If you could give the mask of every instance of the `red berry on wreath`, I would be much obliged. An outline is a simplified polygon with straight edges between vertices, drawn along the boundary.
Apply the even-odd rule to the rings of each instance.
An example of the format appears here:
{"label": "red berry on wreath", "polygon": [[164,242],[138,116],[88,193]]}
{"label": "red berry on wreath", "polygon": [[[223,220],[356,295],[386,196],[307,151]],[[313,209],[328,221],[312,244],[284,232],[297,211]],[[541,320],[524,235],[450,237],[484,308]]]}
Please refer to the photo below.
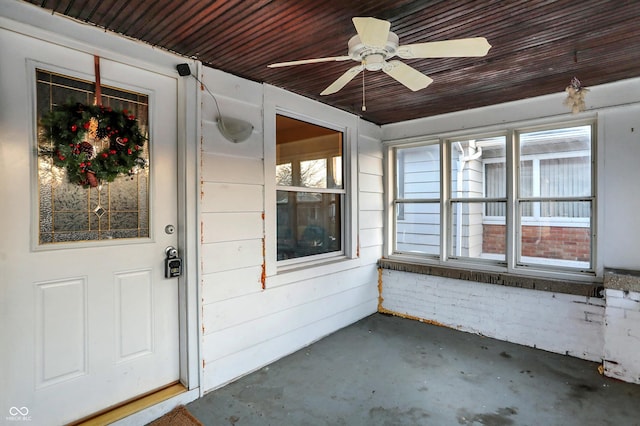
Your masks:
{"label": "red berry on wreath", "polygon": [[74,132],[78,131],[77,130],[77,125],[73,124],[71,127],[71,131]]}
{"label": "red berry on wreath", "polygon": [[104,158],[108,158],[108,154],[106,153],[102,153],[102,157]]}
{"label": "red berry on wreath", "polygon": [[127,151],[128,155],[131,155],[132,154],[132,150],[129,148]]}
{"label": "red berry on wreath", "polygon": [[84,123],[83,126],[85,129],[89,129],[91,126],[91,125],[90,121],[88,121]]}
{"label": "red berry on wreath", "polygon": [[108,152],[112,155],[114,155],[118,152],[115,150],[111,150]]}

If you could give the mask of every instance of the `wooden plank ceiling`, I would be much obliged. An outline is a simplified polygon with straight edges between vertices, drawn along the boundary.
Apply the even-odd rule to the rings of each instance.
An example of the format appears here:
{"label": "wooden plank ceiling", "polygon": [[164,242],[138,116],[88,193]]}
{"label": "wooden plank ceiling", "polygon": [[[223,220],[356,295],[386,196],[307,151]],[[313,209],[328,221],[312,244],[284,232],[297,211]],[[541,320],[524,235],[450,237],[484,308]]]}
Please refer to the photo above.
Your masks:
{"label": "wooden plank ceiling", "polygon": [[[254,81],[265,82],[357,114],[374,123],[386,124],[563,91],[574,75],[587,87],[640,75],[640,0],[479,1],[473,0],[412,1],[408,0],[383,1],[337,0],[308,1],[290,0],[134,0],[27,0],[33,4],[47,9],[200,61],[207,65]],[[412,92],[382,72],[365,72],[366,112],[361,111],[363,91],[361,75],[336,94],[321,97],[319,93],[354,64],[350,61],[303,65],[276,69],[267,68],[267,64],[302,59],[346,55],[348,39],[356,33],[350,18],[355,16],[370,16],[390,21],[392,30],[399,36],[401,44],[482,36],[493,46],[486,57],[477,58],[414,59],[403,61],[433,78],[434,82],[424,90]]]}

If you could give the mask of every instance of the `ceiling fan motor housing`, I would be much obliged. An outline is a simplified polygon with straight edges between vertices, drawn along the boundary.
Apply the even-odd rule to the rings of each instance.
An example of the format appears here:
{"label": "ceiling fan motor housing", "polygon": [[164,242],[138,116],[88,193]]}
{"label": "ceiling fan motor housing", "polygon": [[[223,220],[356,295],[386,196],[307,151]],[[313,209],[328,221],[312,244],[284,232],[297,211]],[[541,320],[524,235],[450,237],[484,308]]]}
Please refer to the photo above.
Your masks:
{"label": "ceiling fan motor housing", "polygon": [[374,71],[381,70],[384,66],[386,60],[396,55],[399,42],[398,36],[392,32],[389,31],[387,41],[384,47],[370,46],[364,44],[358,35],[353,36],[348,43],[348,54],[354,61],[363,62],[366,69],[370,71]]}

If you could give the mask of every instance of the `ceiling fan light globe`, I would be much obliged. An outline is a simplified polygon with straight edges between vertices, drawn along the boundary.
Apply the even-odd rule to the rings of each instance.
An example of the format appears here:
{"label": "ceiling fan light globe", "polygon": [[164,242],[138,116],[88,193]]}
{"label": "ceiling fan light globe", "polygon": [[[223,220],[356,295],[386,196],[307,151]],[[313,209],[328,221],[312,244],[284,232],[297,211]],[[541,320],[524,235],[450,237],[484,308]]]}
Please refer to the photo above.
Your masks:
{"label": "ceiling fan light globe", "polygon": [[385,56],[382,54],[371,54],[362,59],[365,65],[365,69],[369,71],[378,71],[384,68],[385,60]]}

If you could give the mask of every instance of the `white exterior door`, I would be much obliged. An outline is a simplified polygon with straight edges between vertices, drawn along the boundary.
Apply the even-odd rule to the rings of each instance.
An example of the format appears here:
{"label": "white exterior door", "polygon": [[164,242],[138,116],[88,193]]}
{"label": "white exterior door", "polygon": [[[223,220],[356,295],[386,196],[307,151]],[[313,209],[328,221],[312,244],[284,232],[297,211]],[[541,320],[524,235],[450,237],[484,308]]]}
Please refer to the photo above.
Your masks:
{"label": "white exterior door", "polygon": [[[12,76],[13,84],[3,86],[0,98],[0,204],[0,283],[2,388],[0,400],[0,422],[18,420],[27,413],[30,424],[60,424],[78,419],[178,381],[179,377],[179,347],[178,278],[164,278],[165,247],[177,246],[177,80],[171,77],[101,58],[101,84],[147,95],[149,124],[148,236],[84,242],[42,244],[39,237],[41,204],[37,175],[34,144],[35,124],[35,68],[92,79],[94,72],[94,56],[0,29],[0,76]],[[173,233],[164,231],[167,224],[176,227]]]}

